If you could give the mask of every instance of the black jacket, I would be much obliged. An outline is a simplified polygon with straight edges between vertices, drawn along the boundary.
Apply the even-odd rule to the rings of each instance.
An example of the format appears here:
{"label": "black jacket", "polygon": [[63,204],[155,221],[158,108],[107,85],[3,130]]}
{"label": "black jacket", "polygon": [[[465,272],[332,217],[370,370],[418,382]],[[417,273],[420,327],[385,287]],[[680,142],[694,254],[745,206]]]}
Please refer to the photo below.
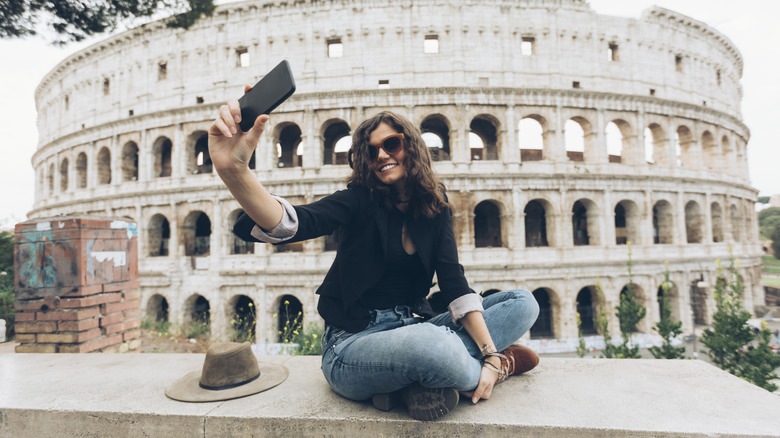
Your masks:
{"label": "black jacket", "polygon": [[[369,311],[361,302],[360,297],[379,280],[383,273],[387,252],[388,212],[382,201],[373,198],[367,188],[350,186],[346,190],[342,190],[313,203],[294,207],[298,217],[299,227],[294,237],[284,243],[296,242],[331,234],[337,230],[337,256],[317,292],[320,296],[318,310],[326,323],[351,332],[359,332],[367,326],[370,318]],[[463,267],[459,263],[450,210],[446,208],[433,219],[407,217],[407,229],[425,268],[427,283],[421,284],[415,294],[420,299],[415,309],[416,313],[424,313],[430,309],[425,299],[430,289],[434,271],[437,275],[439,287],[447,303],[467,293],[472,293],[465,278]],[[242,212],[233,229],[235,235],[247,241],[259,242],[250,234],[255,224],[247,215]]]}

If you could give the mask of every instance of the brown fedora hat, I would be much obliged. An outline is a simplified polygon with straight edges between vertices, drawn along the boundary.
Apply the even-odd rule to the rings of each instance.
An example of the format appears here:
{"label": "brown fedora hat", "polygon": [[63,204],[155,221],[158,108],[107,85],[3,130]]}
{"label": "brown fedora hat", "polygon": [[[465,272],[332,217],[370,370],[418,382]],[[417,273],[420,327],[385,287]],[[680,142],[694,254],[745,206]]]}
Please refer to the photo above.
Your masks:
{"label": "brown fedora hat", "polygon": [[289,375],[288,369],[280,364],[258,363],[249,343],[227,343],[214,343],[207,351],[202,371],[194,371],[177,380],[166,389],[165,394],[171,399],[187,402],[208,402],[226,400],[242,397],[258,393],[274,387],[283,382]]}

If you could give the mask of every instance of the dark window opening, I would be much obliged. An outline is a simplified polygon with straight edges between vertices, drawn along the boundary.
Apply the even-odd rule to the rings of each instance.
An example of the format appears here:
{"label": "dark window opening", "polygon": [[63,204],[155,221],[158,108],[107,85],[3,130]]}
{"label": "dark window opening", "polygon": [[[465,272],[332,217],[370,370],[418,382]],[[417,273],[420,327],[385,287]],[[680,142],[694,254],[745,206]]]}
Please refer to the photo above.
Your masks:
{"label": "dark window opening", "polygon": [[580,82],[578,81],[573,81],[572,83],[572,87],[576,89],[579,89],[580,87]]}
{"label": "dark window opening", "polygon": [[169,222],[165,216],[157,214],[152,217],[149,225],[148,236],[149,254],[151,257],[164,256],[169,256],[170,229]]}
{"label": "dark window opening", "polygon": [[549,293],[543,288],[533,291],[533,294],[539,306],[539,315],[530,330],[531,337],[532,339],[543,338],[550,338],[554,337],[552,321],[553,323],[553,316]]}
{"label": "dark window opening", "polygon": [[590,238],[588,230],[588,213],[587,209],[583,203],[577,200],[574,205],[572,211],[573,239],[574,246],[590,245]]}
{"label": "dark window opening", "polygon": [[592,287],[585,287],[579,291],[576,300],[576,308],[580,318],[580,330],[583,335],[596,335],[597,333],[594,318],[595,317],[594,312],[592,296]]}
{"label": "dark window opening", "polygon": [[477,135],[482,142],[482,148],[471,148],[471,154],[472,160],[498,160],[499,156],[498,147],[497,130],[495,125],[489,121],[483,118],[474,118],[470,125],[471,132]]}
{"label": "dark window opening", "polygon": [[346,122],[341,121],[330,124],[323,134],[324,139],[323,164],[327,165],[334,164],[347,164],[347,155],[349,147],[344,150],[344,147],[348,142],[351,147],[350,136],[350,129]]}
{"label": "dark window opening", "polygon": [[302,333],[303,325],[303,308],[302,304],[297,298],[292,295],[285,295],[280,298],[277,325],[279,336],[279,342],[289,342],[293,336],[297,336],[294,332]]}
{"label": "dark window opening", "polygon": [[[450,144],[449,127],[447,123],[442,117],[436,116],[429,116],[421,124],[420,128],[433,161],[450,161]],[[436,135],[433,137],[429,134]]]}
{"label": "dark window opening", "polygon": [[542,204],[538,201],[531,201],[526,206],[524,210],[525,222],[525,235],[526,247],[543,247],[548,246],[546,223],[546,211]]}
{"label": "dark window opening", "polygon": [[502,247],[501,226],[500,209],[495,203],[488,201],[483,201],[477,205],[474,211],[475,246],[479,248],[482,247]]}

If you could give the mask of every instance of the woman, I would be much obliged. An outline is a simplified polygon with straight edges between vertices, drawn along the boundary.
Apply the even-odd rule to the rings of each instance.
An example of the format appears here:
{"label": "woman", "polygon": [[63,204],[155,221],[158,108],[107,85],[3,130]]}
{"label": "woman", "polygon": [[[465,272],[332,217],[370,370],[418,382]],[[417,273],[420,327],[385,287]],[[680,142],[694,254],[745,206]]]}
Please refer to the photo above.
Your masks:
{"label": "woman", "polygon": [[[413,418],[429,421],[440,417],[456,407],[461,393],[476,401],[490,398],[494,385],[510,375],[531,370],[539,362],[535,352],[512,344],[530,329],[538,314],[538,305],[529,291],[515,290],[482,297],[469,288],[458,258],[451,217],[443,186],[433,172],[428,151],[419,132],[406,118],[385,111],[363,122],[354,133],[349,158],[352,171],[346,188],[311,204],[293,207],[284,199],[270,195],[247,166],[269,116],[258,116],[252,129],[243,134],[237,124],[241,117],[238,102],[232,99],[220,108],[219,116],[209,129],[209,149],[216,171],[246,212],[237,221],[233,232],[244,240],[269,243],[296,242],[337,232],[338,249],[335,260],[318,291],[318,310],[326,324],[323,344],[322,371],[334,391],[351,400],[372,399],[377,409],[390,410],[401,400]],[[448,310],[435,316],[426,298],[436,272],[441,300]]]}

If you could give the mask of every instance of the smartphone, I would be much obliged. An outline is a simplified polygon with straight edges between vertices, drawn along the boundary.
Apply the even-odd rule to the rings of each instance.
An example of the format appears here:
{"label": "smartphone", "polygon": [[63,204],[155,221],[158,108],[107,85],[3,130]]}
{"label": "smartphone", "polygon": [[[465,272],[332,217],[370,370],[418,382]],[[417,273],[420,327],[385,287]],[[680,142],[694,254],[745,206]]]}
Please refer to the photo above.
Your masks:
{"label": "smartphone", "polygon": [[240,128],[245,132],[251,129],[257,117],[263,114],[268,114],[282,103],[295,92],[295,85],[293,75],[291,69],[287,60],[283,60],[269,72],[256,84],[239,99],[241,114]]}

